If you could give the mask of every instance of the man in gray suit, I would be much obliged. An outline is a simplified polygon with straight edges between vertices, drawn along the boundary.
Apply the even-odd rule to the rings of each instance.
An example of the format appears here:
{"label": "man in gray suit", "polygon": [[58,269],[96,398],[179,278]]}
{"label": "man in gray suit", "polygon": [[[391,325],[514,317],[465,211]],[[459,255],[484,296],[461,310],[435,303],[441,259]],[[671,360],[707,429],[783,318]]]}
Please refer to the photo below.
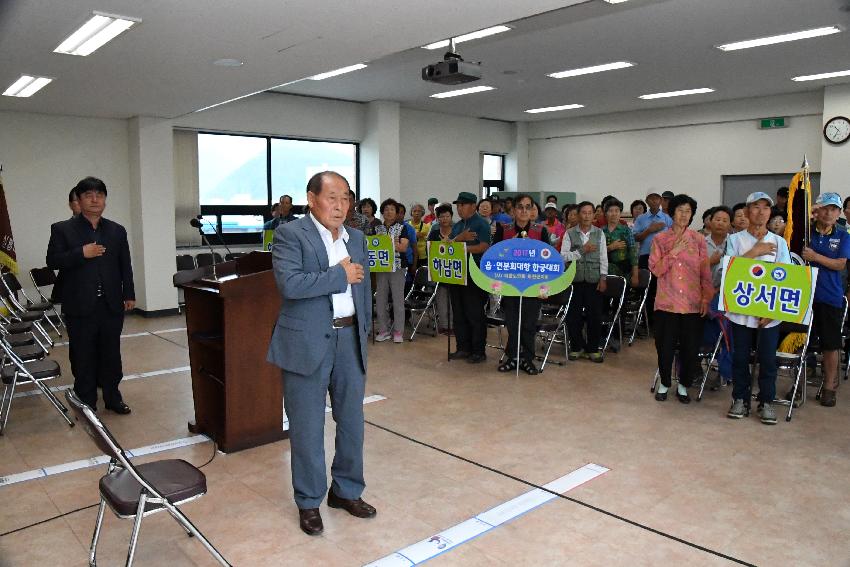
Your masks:
{"label": "man in gray suit", "polygon": [[363,471],[363,448],[364,426],[363,403],[367,354],[367,335],[372,321],[372,306],[366,242],[362,231],[342,226],[349,208],[349,186],[344,177],[334,172],[323,172],[313,176],[306,187],[310,213],[295,221],[279,225],[275,232],[272,250],[276,282],[282,297],[282,305],[268,352],[268,360],[282,369],[285,408],[289,421],[292,482],[302,530],[309,535],[319,535],[324,529],[318,508],[328,488],[324,452],[325,395],[330,392],[333,419],[336,423],[336,450],[331,469],[332,481],[328,496],[328,506],[343,509],[358,518],[375,517],[376,509],[360,499],[365,486]]}

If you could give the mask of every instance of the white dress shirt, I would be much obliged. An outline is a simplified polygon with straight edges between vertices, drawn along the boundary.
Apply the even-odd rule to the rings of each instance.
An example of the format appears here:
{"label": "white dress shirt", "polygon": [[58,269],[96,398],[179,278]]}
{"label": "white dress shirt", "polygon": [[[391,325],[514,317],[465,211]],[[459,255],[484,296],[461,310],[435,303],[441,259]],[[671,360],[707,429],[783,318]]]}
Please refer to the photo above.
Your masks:
{"label": "white dress shirt", "polygon": [[[749,231],[745,230],[727,236],[726,243],[726,256],[742,256],[750,250],[759,242],[773,243],[776,247],[776,251],[770,254],[758,256],[755,260],[777,263],[792,264],[787,243],[784,239],[768,231],[760,240],[755,238]],[[745,315],[727,312],[726,317],[734,323],[755,329],[759,327],[759,318]],[[774,320],[764,326],[770,328],[780,324],[779,320]]]}
{"label": "white dress shirt", "polygon": [[[328,258],[329,268],[338,265],[340,261],[349,256],[346,245],[349,239],[349,235],[343,225],[339,227],[339,236],[335,241],[331,232],[325,227],[311,214],[310,218],[316,226],[325,248]],[[345,291],[341,293],[332,294],[333,312],[333,318],[349,317],[355,314],[355,308],[350,284],[348,284]]]}

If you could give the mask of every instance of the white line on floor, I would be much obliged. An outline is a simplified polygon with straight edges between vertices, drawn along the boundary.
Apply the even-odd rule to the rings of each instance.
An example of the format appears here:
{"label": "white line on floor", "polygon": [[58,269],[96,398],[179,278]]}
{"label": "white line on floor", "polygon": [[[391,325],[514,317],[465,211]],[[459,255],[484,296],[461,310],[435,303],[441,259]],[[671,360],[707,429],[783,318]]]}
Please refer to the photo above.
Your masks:
{"label": "white line on floor", "polygon": [[[122,339],[153,335],[178,332],[182,331],[186,331],[185,326],[180,328],[164,329],[163,330],[147,331],[135,333],[122,334],[120,338]],[[64,341],[60,342],[55,342],[53,347],[66,346],[69,344],[68,341]]]}
{"label": "white line on floor", "polygon": [[[191,370],[189,366],[173,368],[134,374],[125,375],[122,380],[130,380],[177,373]],[[40,395],[41,391],[34,387],[33,389],[19,392],[14,395],[14,398],[26,397]],[[74,386],[69,384],[49,388],[53,392],[58,392],[70,389]]]}
{"label": "white line on floor", "polygon": [[[78,470],[108,463],[110,458],[105,455],[90,458],[10,475],[0,478],[0,487],[71,471]],[[131,457],[135,457],[202,443],[210,440],[206,435],[194,435],[192,436],[130,450],[125,452]]]}
{"label": "white line on floor", "polygon": [[[110,458],[105,455],[95,457],[8,475],[0,478],[0,487],[6,486],[66,472],[88,468],[108,463]],[[145,446],[127,451],[126,452],[131,458],[160,452],[205,442],[211,439],[205,435],[194,435],[192,436]],[[363,405],[387,399],[382,395],[371,395],[363,399]],[[284,431],[288,429],[288,420],[284,419],[283,426]],[[145,374],[152,375],[165,372],[164,370]],[[326,406],[326,413],[331,413],[331,408]],[[186,367],[180,370],[187,370],[190,368]]]}
{"label": "white line on floor", "polygon": [[[434,535],[366,565],[365,567],[408,567],[420,564],[503,524],[556,498],[554,494],[539,489],[535,489]],[[565,493],[609,471],[606,467],[591,463],[543,486],[548,490],[561,494]]]}

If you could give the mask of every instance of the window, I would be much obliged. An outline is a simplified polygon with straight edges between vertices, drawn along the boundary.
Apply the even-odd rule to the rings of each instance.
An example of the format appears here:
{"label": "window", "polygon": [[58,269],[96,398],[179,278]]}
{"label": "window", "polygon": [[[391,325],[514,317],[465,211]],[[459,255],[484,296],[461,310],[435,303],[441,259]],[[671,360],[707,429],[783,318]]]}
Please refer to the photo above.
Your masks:
{"label": "window", "polygon": [[[305,188],[308,180],[316,173],[327,170],[337,171],[347,179],[357,195],[358,165],[358,144],[347,143],[208,133],[198,133],[199,205],[204,218],[223,234],[226,243],[261,243],[263,223],[271,219],[271,206],[284,194],[292,195],[295,214],[300,214],[306,204]],[[205,223],[205,233],[213,232]]]}
{"label": "window", "polygon": [[274,200],[285,194],[292,196],[294,205],[306,205],[306,194],[305,189],[307,182],[314,174],[329,170],[338,172],[348,180],[352,188],[357,194],[356,163],[357,146],[353,144],[326,142],[317,142],[287,139],[271,139],[271,176]]}
{"label": "window", "polygon": [[482,159],[482,186],[481,197],[486,199],[492,192],[504,191],[504,156],[492,154],[483,154]]}

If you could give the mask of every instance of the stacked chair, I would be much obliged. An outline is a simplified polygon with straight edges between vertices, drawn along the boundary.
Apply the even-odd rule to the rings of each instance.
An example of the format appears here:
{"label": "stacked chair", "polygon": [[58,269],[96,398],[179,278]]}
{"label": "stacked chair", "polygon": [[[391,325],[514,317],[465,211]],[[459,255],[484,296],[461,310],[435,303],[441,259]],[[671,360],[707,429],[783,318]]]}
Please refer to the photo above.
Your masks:
{"label": "stacked chair", "polygon": [[[45,323],[50,326],[61,338],[62,334],[57,325],[50,319],[48,312],[54,313],[61,326],[62,320],[53,303],[42,296],[42,301],[36,302],[32,301],[23,288],[15,275],[10,272],[4,272],[0,278],[2,282],[0,289],[0,298],[7,309],[14,316],[23,321],[36,321],[44,327]],[[21,302],[18,297],[19,292],[23,297],[26,303]]]}

